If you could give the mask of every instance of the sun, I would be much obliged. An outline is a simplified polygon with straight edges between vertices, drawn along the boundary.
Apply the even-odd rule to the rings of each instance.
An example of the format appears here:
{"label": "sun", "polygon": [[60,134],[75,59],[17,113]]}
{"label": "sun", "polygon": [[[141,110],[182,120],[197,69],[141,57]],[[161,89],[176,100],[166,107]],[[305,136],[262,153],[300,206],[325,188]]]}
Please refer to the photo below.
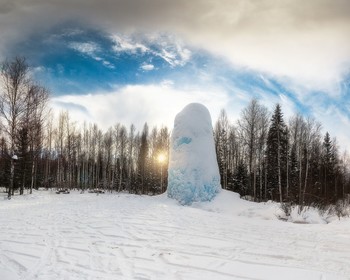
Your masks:
{"label": "sun", "polygon": [[159,163],[163,163],[166,159],[166,158],[165,154],[161,153],[160,153],[157,158]]}

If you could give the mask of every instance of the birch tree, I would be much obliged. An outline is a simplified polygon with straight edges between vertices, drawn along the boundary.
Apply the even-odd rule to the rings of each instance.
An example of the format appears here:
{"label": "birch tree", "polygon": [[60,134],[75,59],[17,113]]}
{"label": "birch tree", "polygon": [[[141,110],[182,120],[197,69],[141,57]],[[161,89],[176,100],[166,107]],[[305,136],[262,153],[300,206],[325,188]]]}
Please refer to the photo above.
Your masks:
{"label": "birch tree", "polygon": [[14,191],[14,165],[17,158],[15,147],[16,134],[18,129],[18,125],[26,110],[28,96],[27,92],[28,74],[29,69],[27,64],[25,58],[16,57],[13,61],[5,61],[1,66],[1,73],[2,85],[0,93],[0,114],[2,118],[3,130],[6,133],[9,144],[9,155],[8,155],[10,162],[10,181],[8,189],[8,199],[10,199]]}

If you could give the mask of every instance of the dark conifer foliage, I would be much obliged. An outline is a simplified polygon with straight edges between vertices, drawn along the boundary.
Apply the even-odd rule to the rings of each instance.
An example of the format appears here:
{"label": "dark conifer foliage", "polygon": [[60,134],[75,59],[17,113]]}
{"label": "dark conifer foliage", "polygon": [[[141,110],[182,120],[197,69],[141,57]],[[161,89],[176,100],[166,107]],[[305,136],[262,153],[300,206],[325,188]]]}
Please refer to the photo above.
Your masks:
{"label": "dark conifer foliage", "polygon": [[277,104],[274,113],[272,117],[267,139],[267,168],[268,190],[268,196],[272,199],[279,200],[281,203],[286,192],[287,178],[287,169],[288,149],[287,151],[288,143],[288,135],[287,128],[283,119],[283,115],[279,104]]}
{"label": "dark conifer foliage", "polygon": [[237,192],[243,196],[248,195],[248,172],[247,167],[243,161],[241,160],[238,165],[233,176],[233,191]]}
{"label": "dark conifer foliage", "polygon": [[299,201],[298,192],[298,181],[299,167],[297,155],[297,149],[296,144],[293,144],[293,145],[290,152],[289,162],[289,188],[287,198],[287,200],[293,203],[297,203]]}

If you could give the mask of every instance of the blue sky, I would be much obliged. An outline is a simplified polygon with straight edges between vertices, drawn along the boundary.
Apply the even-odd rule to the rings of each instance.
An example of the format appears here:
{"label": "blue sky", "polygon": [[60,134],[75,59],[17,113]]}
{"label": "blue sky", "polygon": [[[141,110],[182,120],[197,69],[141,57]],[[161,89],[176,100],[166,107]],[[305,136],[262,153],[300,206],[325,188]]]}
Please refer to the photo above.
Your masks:
{"label": "blue sky", "polygon": [[133,122],[139,129],[146,120],[152,125],[171,125],[176,113],[189,102],[201,102],[209,108],[214,121],[223,107],[234,123],[251,98],[256,97],[271,110],[277,102],[281,103],[286,119],[298,111],[306,116],[315,117],[332,136],[337,136],[344,146],[350,147],[350,100],[350,62],[349,19],[350,5],[345,1],[286,1],[282,4],[267,0],[262,2],[233,0],[229,1],[164,1],[152,0],[145,3],[130,1],[72,1],[15,0],[0,3],[0,30],[4,38],[0,44],[0,58],[22,55],[27,57],[37,79],[52,91],[52,105],[55,111],[65,109],[69,110],[73,119],[94,122],[105,128],[118,122],[128,125]]}

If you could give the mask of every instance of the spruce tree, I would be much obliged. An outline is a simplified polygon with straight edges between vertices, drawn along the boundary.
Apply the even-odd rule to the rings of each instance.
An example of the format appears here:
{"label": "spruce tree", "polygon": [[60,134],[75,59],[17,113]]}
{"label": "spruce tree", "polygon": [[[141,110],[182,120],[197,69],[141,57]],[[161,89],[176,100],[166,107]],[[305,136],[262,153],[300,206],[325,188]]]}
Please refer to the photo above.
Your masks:
{"label": "spruce tree", "polygon": [[24,188],[29,185],[30,185],[30,169],[29,171],[30,162],[29,145],[28,128],[24,126],[25,127],[21,128],[18,132],[18,135],[15,143],[18,157],[17,163],[18,171],[16,170],[15,174],[20,174],[20,194],[22,195],[24,192]]}
{"label": "spruce tree", "polygon": [[291,149],[290,157],[289,162],[290,160],[289,169],[290,167],[289,178],[289,188],[290,186],[289,195],[289,200],[293,203],[297,203],[299,200],[298,194],[298,190],[299,180],[298,182],[299,174],[299,163],[297,157],[297,148],[295,144],[294,144]]}
{"label": "spruce tree", "polygon": [[234,191],[239,193],[242,196],[247,195],[248,189],[248,172],[247,167],[244,163],[243,160],[240,160],[238,165],[234,173],[233,178],[233,189]]}
{"label": "spruce tree", "polygon": [[285,124],[283,119],[283,115],[281,110],[281,106],[277,104],[273,115],[271,119],[271,123],[270,128],[268,133],[267,146],[267,171],[268,175],[267,190],[271,198],[276,200],[277,198],[282,204],[283,200],[283,192],[282,188],[286,183],[286,175],[288,148],[288,137],[287,128]]}
{"label": "spruce tree", "polygon": [[332,172],[332,141],[330,140],[330,136],[328,132],[326,132],[322,146],[323,148],[323,179],[324,185],[323,183],[324,195],[327,201],[328,200],[330,199],[329,187],[330,188]]}

